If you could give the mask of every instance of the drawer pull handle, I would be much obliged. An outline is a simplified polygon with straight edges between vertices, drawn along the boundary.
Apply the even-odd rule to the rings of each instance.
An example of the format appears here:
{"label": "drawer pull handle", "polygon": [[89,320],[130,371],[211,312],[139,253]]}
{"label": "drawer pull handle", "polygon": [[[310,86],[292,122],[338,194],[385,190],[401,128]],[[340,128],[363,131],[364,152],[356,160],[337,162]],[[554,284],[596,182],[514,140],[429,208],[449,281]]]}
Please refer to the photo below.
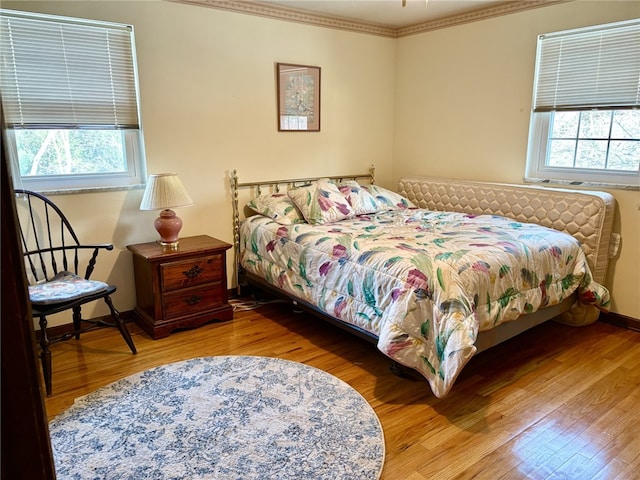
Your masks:
{"label": "drawer pull handle", "polygon": [[204,270],[198,265],[194,265],[191,269],[181,272],[190,280],[192,280],[199,276]]}
{"label": "drawer pull handle", "polygon": [[186,303],[191,306],[198,304],[202,299],[202,297],[201,296],[193,295],[185,300]]}

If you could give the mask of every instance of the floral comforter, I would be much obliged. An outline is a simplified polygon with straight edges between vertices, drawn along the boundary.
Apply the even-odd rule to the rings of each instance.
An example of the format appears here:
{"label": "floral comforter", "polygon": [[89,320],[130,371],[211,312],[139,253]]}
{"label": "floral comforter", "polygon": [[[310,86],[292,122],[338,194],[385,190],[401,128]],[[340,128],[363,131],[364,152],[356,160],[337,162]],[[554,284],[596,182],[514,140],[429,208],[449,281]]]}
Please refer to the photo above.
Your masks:
{"label": "floral comforter", "polygon": [[329,315],[378,335],[378,348],[389,357],[420,372],[428,381],[434,394],[439,397],[446,395],[463,367],[476,351],[474,344],[478,332],[560,302],[577,291],[581,301],[606,309],[609,301],[609,291],[593,281],[581,245],[570,235],[533,224],[521,223],[499,216],[479,216],[414,209],[360,216],[327,225],[298,224],[285,226],[259,215],[248,218],[241,226],[241,264],[243,268],[292,295],[311,303]]}

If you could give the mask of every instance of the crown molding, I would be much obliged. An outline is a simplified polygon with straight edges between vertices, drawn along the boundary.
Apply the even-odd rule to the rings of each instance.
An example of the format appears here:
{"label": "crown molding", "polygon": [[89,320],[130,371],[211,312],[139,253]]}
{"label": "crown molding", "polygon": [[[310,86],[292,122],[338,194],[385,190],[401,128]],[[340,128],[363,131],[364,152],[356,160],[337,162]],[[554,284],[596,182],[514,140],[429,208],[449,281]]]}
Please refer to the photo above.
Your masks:
{"label": "crown molding", "polygon": [[402,37],[434,30],[492,18],[511,14],[542,7],[574,1],[575,0],[528,0],[524,1],[507,1],[491,7],[482,8],[465,13],[425,22],[416,25],[398,28],[396,37]]}
{"label": "crown molding", "polygon": [[195,5],[235,12],[311,25],[351,31],[395,38],[397,34],[397,29],[380,25],[354,21],[341,18],[316,14],[305,11],[247,0],[167,0],[176,3]]}
{"label": "crown molding", "polygon": [[240,13],[305,24],[393,38],[398,38],[434,30],[463,24],[551,5],[570,2],[575,0],[542,0],[506,1],[491,7],[482,8],[466,13],[425,22],[411,26],[396,28],[387,26],[312,13],[305,11],[247,0],[166,0],[172,2],[213,8]]}

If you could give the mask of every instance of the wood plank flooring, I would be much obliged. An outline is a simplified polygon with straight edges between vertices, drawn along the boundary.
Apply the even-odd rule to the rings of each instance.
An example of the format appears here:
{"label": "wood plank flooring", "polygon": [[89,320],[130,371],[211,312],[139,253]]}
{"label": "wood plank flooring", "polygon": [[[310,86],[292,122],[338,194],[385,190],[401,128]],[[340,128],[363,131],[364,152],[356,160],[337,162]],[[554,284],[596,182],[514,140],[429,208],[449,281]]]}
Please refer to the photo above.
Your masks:
{"label": "wood plank flooring", "polygon": [[424,380],[413,381],[397,377],[389,371],[390,361],[368,343],[305,313],[294,313],[288,304],[269,304],[250,311],[236,311],[234,321],[209,324],[197,329],[177,332],[164,339],[153,340],[134,324],[128,324],[139,352],[133,357],[116,329],[102,329],[53,347],[53,395],[45,400],[49,419],[71,405],[74,399],[113,381],[154,366],[200,356],[221,355],[252,355],[275,356],[312,365],[339,377],[361,393],[375,409],[385,432],[386,456],[382,480],[467,479],[640,479],[640,333],[599,322],[587,327],[574,328],[551,321],[474,357],[463,371],[451,393],[441,400],[433,396]]}

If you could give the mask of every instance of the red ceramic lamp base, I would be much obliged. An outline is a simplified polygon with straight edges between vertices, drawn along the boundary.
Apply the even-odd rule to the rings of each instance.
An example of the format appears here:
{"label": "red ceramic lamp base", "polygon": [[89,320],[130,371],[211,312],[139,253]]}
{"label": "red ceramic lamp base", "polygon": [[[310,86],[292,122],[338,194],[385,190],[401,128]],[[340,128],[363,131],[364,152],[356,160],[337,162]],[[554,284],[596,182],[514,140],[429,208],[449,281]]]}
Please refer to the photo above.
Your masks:
{"label": "red ceramic lamp base", "polygon": [[166,247],[177,248],[179,241],[179,233],[182,227],[183,222],[175,213],[172,209],[166,209],[160,212],[160,216],[155,220],[154,225],[160,236],[159,243]]}

